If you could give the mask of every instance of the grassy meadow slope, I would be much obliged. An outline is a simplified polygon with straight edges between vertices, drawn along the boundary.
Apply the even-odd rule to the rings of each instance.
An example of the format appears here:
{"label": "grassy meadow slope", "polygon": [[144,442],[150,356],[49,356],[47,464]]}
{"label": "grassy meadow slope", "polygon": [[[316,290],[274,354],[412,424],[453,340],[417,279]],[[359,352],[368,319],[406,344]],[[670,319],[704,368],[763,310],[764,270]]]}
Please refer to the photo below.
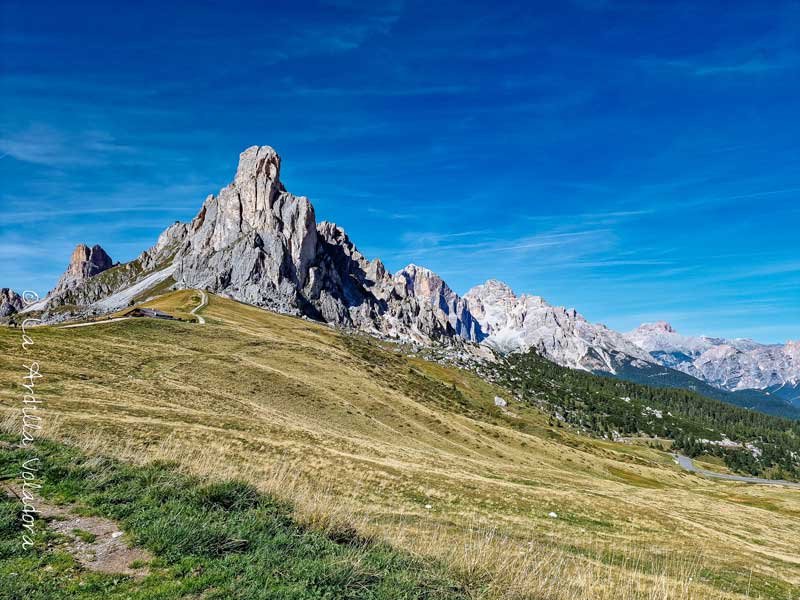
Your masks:
{"label": "grassy meadow slope", "polygon": [[[291,501],[298,521],[330,532],[351,527],[419,555],[438,557],[462,578],[477,597],[606,598],[794,598],[800,585],[800,496],[796,490],[710,481],[680,471],[665,453],[645,447],[604,442],[549,425],[546,415],[510,402],[507,412],[494,406],[495,394],[511,399],[507,391],[485,383],[471,373],[406,355],[401,348],[366,337],[346,335],[323,325],[271,313],[212,295],[202,312],[207,324],[136,319],[76,329],[35,328],[33,353],[45,375],[40,388],[46,403],[45,436],[74,443],[84,450],[143,464],[153,458],[175,460],[189,473],[216,478],[242,478],[266,492]],[[22,379],[19,332],[2,327],[0,331],[0,374],[5,382]],[[165,295],[151,305],[186,316],[200,296],[191,290]],[[21,389],[4,386],[0,392],[0,408],[13,419],[20,403]]]}
{"label": "grassy meadow slope", "polygon": [[[0,493],[0,598],[11,600],[170,600],[185,598],[212,600],[314,600],[326,598],[346,598],[354,600],[468,600],[462,586],[437,562],[416,558],[383,544],[361,538],[354,532],[341,531],[335,536],[300,525],[292,518],[291,505],[257,491],[252,485],[237,481],[211,482],[176,472],[174,465],[158,462],[139,467],[105,458],[85,455],[67,446],[39,439],[37,449],[42,467],[39,478],[45,482],[36,508],[50,508],[39,502],[41,496],[71,510],[47,528],[37,521],[33,534],[38,551],[21,548],[20,501]],[[11,435],[0,434],[0,476],[6,475],[30,457],[30,452],[13,447]],[[117,523],[128,535],[124,543],[143,546],[151,553],[126,551],[109,552],[108,532],[117,529]],[[128,577],[119,577],[119,569],[134,564]]]}

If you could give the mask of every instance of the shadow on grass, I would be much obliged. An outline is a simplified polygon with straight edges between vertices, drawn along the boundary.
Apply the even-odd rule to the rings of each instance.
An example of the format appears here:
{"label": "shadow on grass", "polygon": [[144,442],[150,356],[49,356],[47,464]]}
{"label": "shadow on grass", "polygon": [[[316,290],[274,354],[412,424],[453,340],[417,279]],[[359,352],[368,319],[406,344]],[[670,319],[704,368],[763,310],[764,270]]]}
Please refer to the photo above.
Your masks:
{"label": "shadow on grass", "polygon": [[[42,440],[36,442],[41,465],[42,495],[52,502],[77,504],[89,512],[118,521],[135,543],[151,551],[155,557],[148,577],[141,579],[85,572],[63,548],[57,536],[38,522],[35,551],[21,549],[20,503],[15,499],[0,498],[0,598],[25,598],[33,600],[92,599],[173,599],[177,598],[236,599],[454,599],[467,597],[465,591],[440,565],[417,559],[388,546],[360,538],[354,530],[323,534],[300,526],[293,520],[291,506],[261,493],[247,483],[235,481],[208,482],[176,472],[175,465],[162,462],[136,467],[109,459],[84,456],[71,447]],[[0,478],[16,477],[24,454],[19,449],[0,447]]]}

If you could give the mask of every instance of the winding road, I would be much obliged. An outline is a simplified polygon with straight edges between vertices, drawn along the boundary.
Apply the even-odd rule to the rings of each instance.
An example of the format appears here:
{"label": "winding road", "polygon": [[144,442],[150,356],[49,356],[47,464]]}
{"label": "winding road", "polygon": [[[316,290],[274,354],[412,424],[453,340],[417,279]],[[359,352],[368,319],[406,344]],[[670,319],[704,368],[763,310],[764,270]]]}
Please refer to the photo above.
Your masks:
{"label": "winding road", "polygon": [[[98,320],[61,326],[61,329],[93,326],[132,319],[134,317],[117,317],[115,318]],[[201,295],[201,303],[189,312],[198,318],[197,324],[207,324],[204,318],[196,312],[208,305],[208,298],[206,292],[202,290],[198,290]]]}
{"label": "winding road", "polygon": [[204,307],[208,304],[208,298],[206,292],[202,290],[198,290],[201,294],[202,297],[201,302],[198,306],[191,310],[189,313],[196,316],[198,320],[198,324],[205,324],[206,322],[203,316],[197,314],[197,311]]}
{"label": "winding road", "polygon": [[687,471],[711,478],[755,484],[770,485],[778,485],[800,489],[800,483],[783,480],[776,480],[745,476],[730,474],[719,473],[711,471],[695,466],[691,458],[680,454],[673,454],[674,459],[676,460],[677,464]]}

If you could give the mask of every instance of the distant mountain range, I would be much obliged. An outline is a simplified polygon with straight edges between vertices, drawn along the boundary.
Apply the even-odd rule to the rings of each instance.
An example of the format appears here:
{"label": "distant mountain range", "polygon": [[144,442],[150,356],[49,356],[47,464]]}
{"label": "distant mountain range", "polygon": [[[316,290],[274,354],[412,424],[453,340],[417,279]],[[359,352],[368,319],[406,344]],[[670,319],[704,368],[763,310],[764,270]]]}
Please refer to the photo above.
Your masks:
{"label": "distant mountain range", "polygon": [[234,181],[215,195],[208,196],[194,220],[175,223],[162,232],[155,245],[127,264],[115,263],[100,246],[78,245],[60,282],[42,301],[24,308],[12,290],[2,289],[0,317],[8,317],[19,310],[39,313],[52,322],[94,314],[110,313],[174,287],[200,288],[270,310],[320,320],[339,327],[418,344],[443,344],[460,350],[489,355],[488,347],[503,353],[533,350],[560,365],[668,387],[686,387],[730,402],[776,414],[800,417],[800,341],[780,346],[762,345],[751,341],[679,336],[666,323],[647,324],[626,335],[588,321],[574,310],[551,306],[539,296],[517,295],[503,282],[491,279],[460,297],[436,274],[413,263],[392,275],[379,259],[367,260],[340,227],[330,222],[317,222],[309,199],[288,193],[280,180],[280,158],[273,148],[253,146],[241,153]]}
{"label": "distant mountain range", "polygon": [[761,344],[749,339],[736,339],[730,340],[705,336],[693,337],[680,335],[665,321],[643,325],[626,335],[627,339],[656,358],[661,364],[700,379],[718,388],[731,391],[759,389],[800,406],[800,341],[790,341],[784,345],[774,344]]}

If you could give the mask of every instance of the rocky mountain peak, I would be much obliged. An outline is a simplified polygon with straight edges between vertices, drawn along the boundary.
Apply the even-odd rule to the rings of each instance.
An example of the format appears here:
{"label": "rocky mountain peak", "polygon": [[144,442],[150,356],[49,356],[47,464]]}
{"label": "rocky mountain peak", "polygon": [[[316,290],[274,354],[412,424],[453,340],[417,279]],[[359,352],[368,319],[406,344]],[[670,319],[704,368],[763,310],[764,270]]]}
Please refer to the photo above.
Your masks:
{"label": "rocky mountain peak", "polygon": [[415,297],[431,304],[443,306],[449,304],[455,305],[461,301],[457,294],[448,286],[440,276],[429,269],[412,263],[397,272],[394,277],[396,292],[402,297]]}
{"label": "rocky mountain peak", "polygon": [[252,224],[252,217],[272,208],[277,195],[284,190],[279,178],[280,172],[281,159],[275,150],[269,146],[252,146],[240,154],[239,161],[233,184],[239,195],[241,202],[241,208],[245,215],[245,219]]}
{"label": "rocky mountain peak", "polygon": [[420,267],[410,267],[393,277],[379,260],[369,260],[360,253],[342,228],[333,223],[323,222],[317,224],[313,207],[307,198],[289,193],[280,182],[281,158],[270,146],[252,146],[241,153],[233,181],[216,195],[208,196],[196,217],[189,224],[175,223],[162,234],[155,246],[141,255],[148,265],[188,287],[203,288],[255,305],[286,313],[303,315],[345,327],[424,342],[434,338],[446,341],[455,336],[476,341],[480,333],[461,300],[437,275]]}
{"label": "rocky mountain peak", "polygon": [[483,285],[488,289],[507,292],[511,295],[515,295],[512,289],[507,283],[497,279],[491,278],[486,281]]}
{"label": "rocky mountain peak", "polygon": [[0,288],[0,318],[8,317],[20,311],[23,307],[23,300],[21,296],[13,290],[9,288]]}
{"label": "rocky mountain peak", "polygon": [[418,266],[412,263],[403,268],[395,274],[395,280],[402,286],[406,288],[409,294],[419,297],[423,297],[433,301],[440,296],[449,298],[457,296],[442,279],[441,277],[429,269]]}
{"label": "rocky mountain peak", "polygon": [[392,290],[390,297],[395,299],[407,319],[409,315],[416,315],[417,325],[422,325],[421,331],[432,331],[437,338],[445,339],[454,335],[466,340],[479,341],[484,337],[478,323],[469,312],[466,301],[458,296],[439,275],[427,268],[413,264],[409,264],[395,274],[392,280]]}
{"label": "rocky mountain peak", "polygon": [[622,356],[627,360],[651,360],[648,355],[616,333],[601,325],[589,323],[576,310],[552,306],[538,296],[524,294],[517,296],[507,284],[496,280],[489,280],[484,284],[474,287],[464,296],[470,312],[480,325],[483,332],[488,335],[486,342],[503,352],[512,352],[533,349],[560,364],[576,368],[614,372]]}
{"label": "rocky mountain peak", "polygon": [[[650,323],[645,323],[624,335],[627,339],[645,351],[671,354],[676,353],[683,353],[694,356],[698,356],[716,344],[712,338],[684,336],[676,332],[674,328],[666,321],[659,321]],[[671,362],[670,367],[675,366]]]}
{"label": "rocky mountain peak", "polygon": [[764,389],[774,385],[793,383],[800,379],[800,346],[760,344],[749,339],[728,339],[703,336],[684,336],[677,333],[665,322],[643,325],[626,335],[628,340],[647,351],[663,365],[681,371],[719,388],[732,391],[747,389]]}
{"label": "rocky mountain peak", "polygon": [[339,226],[335,223],[328,221],[322,221],[317,224],[317,230],[320,237],[329,241],[332,243],[345,243],[349,245],[352,245],[347,234],[344,229]]}
{"label": "rocky mountain peak", "polygon": [[56,295],[79,284],[85,280],[99,274],[113,266],[113,260],[100,245],[95,245],[90,248],[85,244],[79,243],[73,251],[67,268],[50,295]]}
{"label": "rocky mountain peak", "polygon": [[658,321],[653,323],[643,324],[641,327],[649,329],[653,331],[657,331],[667,333],[677,333],[671,325],[671,324],[665,321]]}
{"label": "rocky mountain peak", "polygon": [[84,277],[91,277],[113,266],[113,262],[111,258],[100,245],[95,245],[90,248],[86,245],[81,243],[76,246],[71,256],[67,272],[77,278]]}
{"label": "rocky mountain peak", "polygon": [[516,298],[514,291],[506,283],[496,279],[489,279],[484,284],[480,284],[470,289],[465,295],[465,297],[469,297],[478,298],[487,296],[496,297]]}
{"label": "rocky mountain peak", "polygon": [[287,192],[279,179],[280,158],[274,149],[268,146],[252,146],[240,154],[237,170],[232,183],[221,190],[217,196],[208,196],[196,218],[185,228],[173,225],[165,243],[161,240],[152,251],[164,255],[164,248],[179,249],[176,257],[180,263],[175,277],[189,285],[220,290],[229,288],[240,291],[244,288],[263,288],[262,280],[271,282],[280,292],[270,294],[278,303],[269,305],[278,310],[288,310],[295,302],[295,288],[306,284],[309,268],[317,249],[317,232],[314,210],[307,198],[295,196]]}
{"label": "rocky mountain peak", "polygon": [[434,272],[429,269],[425,267],[419,266],[413,263],[410,263],[405,267],[397,273],[406,273],[411,276],[424,278],[439,277]]}

